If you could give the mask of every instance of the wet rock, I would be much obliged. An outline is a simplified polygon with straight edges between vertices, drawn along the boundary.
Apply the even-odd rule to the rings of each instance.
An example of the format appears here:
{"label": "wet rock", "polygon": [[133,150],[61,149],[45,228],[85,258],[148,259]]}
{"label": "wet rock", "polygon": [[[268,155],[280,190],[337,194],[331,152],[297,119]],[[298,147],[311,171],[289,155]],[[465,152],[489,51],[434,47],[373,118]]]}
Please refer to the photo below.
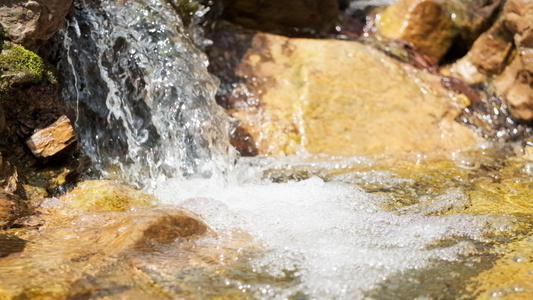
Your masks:
{"label": "wet rock", "polygon": [[389,38],[403,40],[410,42],[421,52],[437,61],[444,56],[452,44],[453,40],[457,33],[455,26],[450,16],[442,6],[441,2],[433,0],[401,0],[386,8],[380,15],[377,24],[380,33]]}
{"label": "wet rock", "polygon": [[283,34],[288,34],[300,31],[321,30],[329,29],[336,20],[338,13],[338,5],[336,0],[323,0],[319,1],[315,0],[308,1],[308,0],[283,1],[275,0],[271,1],[251,0],[226,0],[223,17],[228,20],[246,27],[271,32],[275,32]]}
{"label": "wet rock", "polygon": [[89,180],[79,183],[77,187],[65,195],[60,199],[70,202],[77,208],[87,211],[126,211],[138,207],[149,206],[155,203],[156,199],[152,196],[112,181],[102,180]]}
{"label": "wet rock", "polygon": [[76,138],[68,117],[62,115],[56,122],[45,128],[37,130],[27,141],[28,146],[36,157],[49,157],[63,150],[75,142]]}
{"label": "wet rock", "polygon": [[3,35],[12,41],[30,49],[35,49],[42,44],[49,38],[59,29],[61,28],[72,3],[72,0],[4,0],[0,5],[0,29],[2,27]]}
{"label": "wet rock", "polygon": [[[225,80],[233,78],[229,84],[223,84],[223,94],[219,94],[219,100],[228,108],[233,117],[240,119],[242,131],[250,136],[244,138],[234,137],[239,140],[235,145],[244,145],[243,141],[252,141],[254,145],[239,150],[256,149],[258,154],[280,155],[294,153],[302,148],[311,153],[325,153],[335,155],[395,154],[415,151],[434,152],[470,147],[478,141],[474,134],[454,121],[463,104],[454,102],[441,86],[439,77],[425,72],[417,72],[405,64],[399,63],[371,47],[355,42],[327,40],[293,39],[262,33],[254,34],[235,33],[232,43],[221,44],[215,39],[215,45],[223,45],[211,52],[216,57],[224,57],[223,60],[212,59],[211,70]],[[229,29],[225,28],[221,34],[227,42]],[[228,62],[235,63],[231,67]]]}
{"label": "wet rock", "polygon": [[475,40],[495,22],[505,0],[471,0],[467,1],[455,0],[447,0],[442,2],[443,8],[448,11],[459,30],[457,38],[454,42],[453,47],[457,48],[456,51],[464,52],[464,56]]}
{"label": "wet rock", "polygon": [[[35,223],[40,224],[39,230],[27,230],[19,235],[26,241],[23,249],[16,249],[0,260],[0,269],[7,271],[0,274],[0,297],[11,299],[21,295],[33,299],[50,297],[55,299],[78,298],[82,295],[101,295],[109,292],[115,296],[119,295],[128,298],[129,293],[140,293],[142,299],[167,299],[169,294],[158,287],[154,287],[154,278],[150,276],[158,269],[164,270],[170,263],[173,272],[181,272],[180,281],[172,284],[179,287],[188,270],[217,261],[218,256],[196,248],[193,243],[200,238],[214,236],[208,226],[196,217],[173,207],[147,208],[126,212],[107,212],[87,213],[71,208],[69,204],[49,197],[43,204],[39,214],[32,217]],[[171,249],[171,255],[160,251],[166,247]],[[21,284],[15,284],[21,278],[28,278]],[[41,276],[46,269],[47,278]],[[226,253],[219,251],[218,255]]]}
{"label": "wet rock", "polygon": [[1,234],[0,232],[0,258],[3,258],[13,253],[16,253],[21,252],[25,249],[26,241],[15,236],[11,235]]}
{"label": "wet rock", "polygon": [[0,190],[0,228],[8,226],[13,223],[16,219],[28,214],[28,208],[26,204],[19,196]]}
{"label": "wet rock", "polygon": [[457,62],[451,69],[455,75],[470,83],[478,83],[493,77],[497,93],[505,98],[514,117],[528,121],[533,119],[533,86],[532,82],[533,66],[533,2],[521,0],[510,0],[505,2],[503,10],[498,19],[491,28],[477,39],[466,56]]}

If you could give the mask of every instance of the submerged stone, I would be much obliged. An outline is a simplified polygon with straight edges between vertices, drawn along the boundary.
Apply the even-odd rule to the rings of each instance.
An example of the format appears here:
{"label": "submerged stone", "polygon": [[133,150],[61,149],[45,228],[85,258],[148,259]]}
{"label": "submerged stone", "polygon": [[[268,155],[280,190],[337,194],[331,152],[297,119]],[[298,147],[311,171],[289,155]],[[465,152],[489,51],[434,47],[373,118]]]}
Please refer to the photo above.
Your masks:
{"label": "submerged stone", "polygon": [[29,210],[28,209],[27,205],[19,196],[0,190],[0,228],[10,225],[14,221],[19,218],[27,214]]}
{"label": "submerged stone", "polygon": [[[196,217],[175,208],[146,208],[128,212],[109,212],[85,213],[74,209],[69,205],[54,199],[47,199],[43,204],[39,215],[35,216],[33,223],[41,224],[39,230],[26,230],[15,242],[25,241],[23,246],[6,253],[0,261],[0,268],[6,272],[0,272],[0,298],[27,297],[33,299],[52,298],[56,299],[79,298],[81,294],[86,295],[101,296],[102,292],[121,296],[148,299],[169,299],[169,292],[163,288],[169,282],[159,285],[155,267],[162,270],[170,263],[177,272],[195,264],[195,259],[201,266],[201,260],[207,255],[206,251],[194,255],[194,250],[187,250],[194,241],[202,237],[211,236],[210,229]],[[154,254],[164,247],[172,247],[172,251],[183,254],[169,260]],[[0,235],[0,248],[3,244],[2,235]],[[19,278],[28,278],[21,283]],[[183,271],[181,278],[188,275]],[[180,279],[175,285],[183,284]],[[11,248],[18,245],[11,243]]]}
{"label": "submerged stone", "polygon": [[76,188],[61,197],[61,199],[70,202],[73,206],[86,211],[125,211],[140,207],[151,206],[157,201],[152,195],[146,194],[132,188],[123,185],[113,181],[103,180],[87,180],[78,184]]}
{"label": "submerged stone", "polygon": [[[211,55],[218,57],[224,57],[224,61],[213,58],[211,67],[216,75],[231,83],[224,86],[219,98],[235,118],[241,120],[241,129],[235,132],[247,135],[244,139],[237,137],[241,151],[269,155],[291,154],[304,149],[311,153],[322,153],[345,156],[375,154],[392,154],[414,152],[441,152],[471,147],[480,141],[472,132],[454,121],[464,104],[455,102],[441,85],[439,77],[423,72],[419,72],[390,58],[374,48],[355,42],[331,40],[292,39],[268,34],[235,33],[228,40],[230,29],[226,28],[217,38],[224,38],[225,43],[214,42],[221,48],[212,50]],[[234,62],[233,70],[228,70],[227,61]]]}

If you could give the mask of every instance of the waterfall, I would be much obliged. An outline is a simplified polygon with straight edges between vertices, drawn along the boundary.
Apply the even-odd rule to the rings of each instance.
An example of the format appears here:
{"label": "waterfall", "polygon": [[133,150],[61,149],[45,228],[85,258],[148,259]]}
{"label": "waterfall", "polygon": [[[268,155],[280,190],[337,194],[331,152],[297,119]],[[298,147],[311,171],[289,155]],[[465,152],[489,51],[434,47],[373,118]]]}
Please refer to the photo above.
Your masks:
{"label": "waterfall", "polygon": [[127,183],[143,187],[154,186],[156,182],[168,177],[224,177],[235,158],[228,140],[229,125],[227,116],[214,100],[219,81],[207,72],[208,61],[203,52],[198,49],[191,36],[195,36],[184,25],[173,5],[163,0],[140,0],[124,2],[110,0],[86,0],[75,4],[74,12],[70,14],[67,26],[54,38],[52,60],[57,62],[65,88],[65,96],[70,101],[80,141],[85,152],[95,163],[94,171],[106,178],[118,173]]}

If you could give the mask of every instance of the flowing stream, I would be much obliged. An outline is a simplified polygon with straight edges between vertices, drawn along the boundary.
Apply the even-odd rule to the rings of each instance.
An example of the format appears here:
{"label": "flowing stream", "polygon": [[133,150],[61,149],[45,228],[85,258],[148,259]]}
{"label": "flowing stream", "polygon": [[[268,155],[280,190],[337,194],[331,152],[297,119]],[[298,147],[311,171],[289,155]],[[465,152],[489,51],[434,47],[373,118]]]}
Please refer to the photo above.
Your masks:
{"label": "flowing stream", "polygon": [[[464,281],[485,271],[501,256],[496,245],[515,241],[522,231],[520,214],[477,213],[468,210],[476,196],[469,178],[490,178],[490,170],[507,168],[511,163],[494,164],[494,155],[486,149],[472,157],[456,156],[435,165],[425,165],[415,159],[395,166],[369,158],[342,158],[301,154],[286,158],[241,158],[237,160],[228,142],[229,120],[213,99],[219,82],[207,72],[207,60],[192,38],[191,28],[186,28],[171,5],[161,0],[138,0],[125,3],[102,1],[80,1],[67,26],[56,38],[58,60],[76,118],[75,123],[85,151],[96,163],[94,175],[115,178],[118,173],[122,180],[150,191],[165,205],[176,206],[199,215],[216,234],[197,241],[192,247],[200,250],[207,245],[235,250],[218,255],[199,271],[177,272],[183,269],[175,249],[168,247],[134,257],[144,261],[142,270],[171,298],[188,297],[192,298],[325,299],[455,299],[470,294]],[[532,168],[518,166],[520,179],[528,184]],[[108,290],[117,291],[110,281],[102,283],[95,276],[91,284],[100,284],[99,291]],[[241,243],[223,245],[224,240],[237,240]],[[469,168],[470,163],[494,168]],[[223,272],[215,267],[222,265],[232,270]]]}
{"label": "flowing stream", "polygon": [[75,121],[84,149],[97,164],[95,170],[108,174],[119,168],[120,175],[130,183],[140,186],[149,186],[166,177],[223,176],[233,159],[228,142],[229,123],[221,108],[213,100],[219,82],[206,71],[207,58],[195,45],[189,32],[171,5],[165,1],[151,0],[131,1],[124,5],[115,1],[88,1],[80,2],[73,17],[68,20],[68,26],[57,36],[57,55],[67,89],[66,93],[75,112]]}

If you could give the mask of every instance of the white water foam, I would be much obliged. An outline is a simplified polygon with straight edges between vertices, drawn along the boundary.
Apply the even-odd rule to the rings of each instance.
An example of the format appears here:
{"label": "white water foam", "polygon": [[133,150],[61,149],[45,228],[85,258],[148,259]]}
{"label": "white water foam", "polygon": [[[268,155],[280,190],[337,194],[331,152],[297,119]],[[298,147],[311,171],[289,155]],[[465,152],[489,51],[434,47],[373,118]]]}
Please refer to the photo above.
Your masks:
{"label": "white water foam", "polygon": [[[380,197],[365,192],[354,185],[341,182],[325,182],[316,176],[299,182],[275,183],[266,181],[228,186],[221,186],[209,180],[195,180],[189,181],[169,180],[155,191],[156,196],[166,204],[177,204],[201,216],[211,228],[220,233],[235,230],[242,230],[251,234],[265,249],[264,255],[253,262],[254,270],[281,277],[288,272],[298,277],[302,281],[294,287],[281,289],[269,286],[247,287],[256,291],[255,297],[266,299],[286,299],[302,293],[313,299],[360,299],[365,297],[365,292],[374,288],[389,277],[409,270],[426,268],[434,260],[455,261],[460,256],[475,252],[473,243],[466,240],[479,240],[488,227],[488,216],[457,215],[445,216],[424,216],[420,211],[396,213],[385,211],[379,207]],[[458,236],[465,237],[462,241],[446,247],[427,247],[444,239]],[[457,191],[440,196],[456,199],[465,196]]]}

